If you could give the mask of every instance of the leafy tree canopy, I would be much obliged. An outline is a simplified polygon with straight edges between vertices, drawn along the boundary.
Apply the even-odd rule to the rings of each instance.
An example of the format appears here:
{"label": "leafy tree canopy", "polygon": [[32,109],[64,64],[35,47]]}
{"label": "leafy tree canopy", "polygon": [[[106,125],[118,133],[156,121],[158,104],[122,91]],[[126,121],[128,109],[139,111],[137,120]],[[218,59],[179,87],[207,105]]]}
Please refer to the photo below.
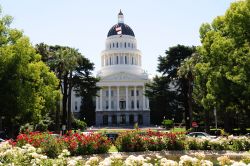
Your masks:
{"label": "leafy tree canopy", "polygon": [[35,50],[29,41],[29,39],[22,34],[20,30],[9,28],[13,18],[9,16],[2,16],[0,12],[0,115],[5,116],[6,124],[15,124],[20,125],[29,122],[37,123],[51,110],[53,110],[55,98],[58,93],[56,89],[58,85],[58,80],[52,71],[51,73],[49,69],[41,60],[41,57]]}
{"label": "leafy tree canopy", "polygon": [[196,99],[202,104],[205,109],[211,109],[215,107],[220,111],[235,112],[246,114],[250,109],[250,35],[250,0],[246,0],[244,1],[239,1],[232,3],[230,7],[223,16],[219,16],[213,20],[211,24],[206,23],[201,26],[200,31],[202,46],[198,48],[198,52],[200,55],[198,63],[195,66],[195,91],[200,92],[196,94]]}

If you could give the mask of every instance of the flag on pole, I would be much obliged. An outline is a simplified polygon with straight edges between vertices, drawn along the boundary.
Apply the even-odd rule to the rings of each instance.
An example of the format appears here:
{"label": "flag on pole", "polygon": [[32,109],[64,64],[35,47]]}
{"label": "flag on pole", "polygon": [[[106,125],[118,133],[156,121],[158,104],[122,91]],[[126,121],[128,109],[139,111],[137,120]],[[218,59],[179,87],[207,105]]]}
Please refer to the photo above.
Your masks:
{"label": "flag on pole", "polygon": [[122,34],[122,29],[119,25],[117,28],[116,26],[116,31],[118,35]]}

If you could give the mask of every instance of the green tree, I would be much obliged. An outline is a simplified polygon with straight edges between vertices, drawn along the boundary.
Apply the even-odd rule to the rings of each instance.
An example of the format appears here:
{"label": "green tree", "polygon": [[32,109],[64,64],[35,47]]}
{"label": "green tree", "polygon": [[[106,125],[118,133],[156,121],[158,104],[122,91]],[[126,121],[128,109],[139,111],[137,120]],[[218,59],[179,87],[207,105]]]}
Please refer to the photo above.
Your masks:
{"label": "green tree", "polygon": [[58,81],[54,73],[50,72],[48,67],[41,61],[41,57],[35,50],[27,37],[23,36],[22,32],[9,27],[13,19],[9,16],[2,16],[0,12],[0,116],[5,116],[5,127],[12,129],[17,131],[18,127],[28,122],[34,124],[38,123],[50,112],[54,110],[54,104],[59,91],[55,90],[58,85]]}
{"label": "green tree", "polygon": [[81,109],[80,113],[81,119],[84,119],[87,123],[89,125],[93,125],[95,122],[95,104],[93,103],[94,99],[94,98],[97,94],[97,92],[100,88],[96,86],[96,84],[99,80],[99,78],[95,78],[92,73],[94,69],[94,64],[90,62],[87,58],[81,57],[78,60],[77,67],[75,68],[75,72],[73,77],[74,91],[75,89],[77,95],[81,97]]}
{"label": "green tree", "polygon": [[[179,77],[177,73],[178,69],[181,65],[181,64],[186,58],[191,56],[195,51],[195,47],[189,47],[181,45],[176,45],[178,46],[170,47],[165,53],[167,54],[164,56],[160,56],[158,59],[159,62],[157,71],[161,73],[163,76],[154,78],[152,83],[147,86],[149,90],[145,93],[149,96],[151,105],[151,109],[152,110],[164,111],[159,115],[164,115],[168,119],[172,119],[174,115],[175,121],[181,122],[182,117],[182,113],[185,112],[186,125],[188,129],[189,128],[192,117],[190,113],[191,106],[189,97],[190,92],[189,90],[191,86],[190,80],[185,77]],[[154,93],[149,93],[150,92],[159,91],[161,95],[157,100],[158,95],[154,96]],[[165,104],[164,109],[159,109],[154,106],[162,106],[163,102]],[[154,111],[151,112],[154,114]]]}
{"label": "green tree", "polygon": [[[62,104],[63,108],[62,113],[62,124],[67,124],[68,129],[71,129],[72,116],[71,109],[71,95],[72,89],[82,98],[82,102],[86,108],[82,111],[88,114],[86,116],[81,116],[81,118],[85,117],[89,123],[94,121],[94,110],[95,108],[93,104],[93,98],[96,94],[97,90],[92,89],[99,89],[95,86],[98,79],[94,78],[91,72],[94,68],[94,64],[92,63],[86,58],[79,53],[78,50],[72,48],[60,46],[49,46],[43,43],[40,44],[36,45],[36,48],[39,53],[43,55],[43,60],[50,66],[52,71],[56,73],[57,76],[60,81],[60,85],[57,89],[61,89],[62,95]],[[88,109],[89,107],[93,109]],[[59,122],[59,120],[56,121]]]}
{"label": "green tree", "polygon": [[234,2],[223,16],[219,16],[215,19],[213,21],[211,25],[207,23],[202,25],[200,29],[200,34],[202,46],[198,48],[198,52],[200,55],[199,61],[195,66],[195,91],[200,93],[194,93],[195,97],[207,111],[211,111],[216,108],[224,121],[225,130],[230,131],[235,124],[240,125],[245,125],[250,124],[249,118],[250,110],[250,34],[250,0]]}

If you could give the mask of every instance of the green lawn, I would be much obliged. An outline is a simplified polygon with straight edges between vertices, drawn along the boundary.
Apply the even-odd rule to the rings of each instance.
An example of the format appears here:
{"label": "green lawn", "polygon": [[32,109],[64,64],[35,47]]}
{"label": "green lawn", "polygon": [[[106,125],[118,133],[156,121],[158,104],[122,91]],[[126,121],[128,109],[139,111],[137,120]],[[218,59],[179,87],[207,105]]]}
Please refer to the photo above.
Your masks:
{"label": "green lawn", "polygon": [[115,147],[117,146],[112,145],[109,150],[108,152],[118,152],[117,148]]}

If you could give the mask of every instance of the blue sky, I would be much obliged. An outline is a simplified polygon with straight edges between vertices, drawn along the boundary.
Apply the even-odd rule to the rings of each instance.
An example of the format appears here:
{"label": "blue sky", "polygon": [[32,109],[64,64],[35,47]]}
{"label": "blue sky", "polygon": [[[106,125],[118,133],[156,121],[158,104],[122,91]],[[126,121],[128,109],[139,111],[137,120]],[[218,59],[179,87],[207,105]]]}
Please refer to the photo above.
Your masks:
{"label": "blue sky", "polygon": [[158,55],[165,55],[165,50],[172,46],[179,44],[190,45],[200,45],[199,32],[200,25],[205,22],[211,22],[216,16],[224,14],[226,10],[234,0],[135,0],[128,0],[124,1],[114,0],[51,0],[0,0],[0,4],[4,14],[8,14],[14,17],[12,27],[23,30],[24,34],[28,36],[34,45],[43,42],[52,45],[61,45],[68,46],[79,49],[82,54],[95,64],[95,71],[100,70],[100,52],[104,49],[104,45],[108,31],[113,25],[117,23],[117,14],[121,8],[124,15],[125,23],[129,25],[134,31],[138,43],[138,47],[142,52],[142,66],[151,76],[156,74]]}

